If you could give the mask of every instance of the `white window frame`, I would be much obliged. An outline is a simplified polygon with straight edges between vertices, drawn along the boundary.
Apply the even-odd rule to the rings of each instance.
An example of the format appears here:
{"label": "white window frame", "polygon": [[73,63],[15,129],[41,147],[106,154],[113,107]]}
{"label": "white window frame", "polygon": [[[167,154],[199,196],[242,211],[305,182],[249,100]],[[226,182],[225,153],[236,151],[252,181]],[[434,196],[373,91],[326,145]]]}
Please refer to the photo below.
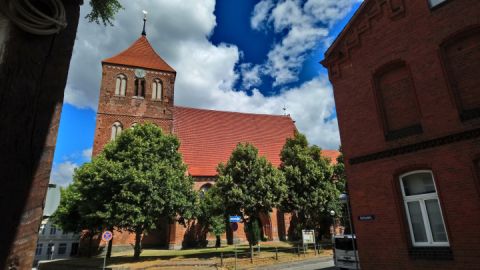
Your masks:
{"label": "white window frame", "polygon": [[153,80],[152,85],[152,99],[155,100],[162,100],[163,98],[163,84],[161,80],[157,78]]}
{"label": "white window frame", "polygon": [[[448,234],[446,228],[445,221],[437,191],[437,189],[434,177],[432,171],[428,170],[416,170],[400,175],[399,178],[402,194],[404,206],[408,222],[412,244],[417,247],[442,247],[449,246],[449,239]],[[432,179],[434,185],[435,191],[434,193],[415,195],[406,196],[403,184],[403,178],[410,175],[420,173],[429,173]],[[441,216],[447,240],[446,242],[434,242],[432,234],[429,220],[425,204],[425,200],[430,200],[432,199],[436,199],[439,205],[440,214]],[[411,220],[408,206],[408,202],[419,202],[426,233],[427,238],[427,242],[415,242],[415,239]]]}
{"label": "white window frame", "polygon": [[115,91],[115,95],[120,96],[125,96],[126,92],[126,76],[123,74],[119,74],[118,76],[117,74],[116,80]]}
{"label": "white window frame", "polygon": [[433,8],[442,4],[448,1],[449,0],[428,0],[429,7],[432,8]]}
{"label": "white window frame", "polygon": [[118,121],[117,121],[113,123],[111,133],[111,140],[115,140],[121,134],[123,129],[123,125]]}

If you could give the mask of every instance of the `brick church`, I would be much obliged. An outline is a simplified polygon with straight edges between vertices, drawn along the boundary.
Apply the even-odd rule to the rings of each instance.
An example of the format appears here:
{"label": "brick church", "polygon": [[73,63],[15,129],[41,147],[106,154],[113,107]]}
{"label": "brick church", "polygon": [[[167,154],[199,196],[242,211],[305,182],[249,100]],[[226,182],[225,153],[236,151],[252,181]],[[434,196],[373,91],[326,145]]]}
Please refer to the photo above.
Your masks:
{"label": "brick church", "polygon": [[[294,122],[290,116],[241,113],[200,109],[175,106],[174,101],[176,71],[155,52],[144,33],[128,48],[119,54],[102,61],[102,78],[93,151],[93,155],[97,155],[109,141],[115,139],[122,131],[142,122],[154,123],[166,131],[176,134],[181,142],[180,151],[188,168],[188,173],[195,179],[195,190],[206,190],[214,183],[217,175],[216,168],[219,163],[227,161],[238,142],[248,142],[258,147],[260,155],[265,156],[275,167],[280,165],[280,152],[287,138],[292,137],[296,129]],[[148,234],[143,240],[144,245],[164,246],[172,249],[176,249],[203,241],[214,243],[214,236],[200,231],[200,227],[191,222],[186,227],[177,223],[170,224],[160,219],[157,230]],[[290,224],[290,215],[274,209],[272,213],[264,213],[260,218],[262,231],[268,240],[281,240],[286,238]],[[229,230],[222,240],[247,241],[241,222],[235,232]],[[114,245],[128,245],[134,242],[134,234],[116,233]],[[326,150],[323,154],[334,160],[339,152]]]}

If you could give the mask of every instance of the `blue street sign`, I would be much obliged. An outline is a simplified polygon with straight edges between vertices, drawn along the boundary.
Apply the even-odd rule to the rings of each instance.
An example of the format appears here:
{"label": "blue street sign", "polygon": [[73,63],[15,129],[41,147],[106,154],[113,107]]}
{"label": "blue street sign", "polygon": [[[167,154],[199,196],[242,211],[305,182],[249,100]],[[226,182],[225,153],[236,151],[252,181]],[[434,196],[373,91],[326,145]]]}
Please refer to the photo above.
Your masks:
{"label": "blue street sign", "polygon": [[102,235],[102,239],[106,242],[107,242],[111,240],[113,236],[112,232],[109,231],[105,231]]}
{"label": "blue street sign", "polygon": [[230,222],[233,222],[231,223],[236,222],[240,222],[241,218],[240,216],[230,216],[229,218]]}

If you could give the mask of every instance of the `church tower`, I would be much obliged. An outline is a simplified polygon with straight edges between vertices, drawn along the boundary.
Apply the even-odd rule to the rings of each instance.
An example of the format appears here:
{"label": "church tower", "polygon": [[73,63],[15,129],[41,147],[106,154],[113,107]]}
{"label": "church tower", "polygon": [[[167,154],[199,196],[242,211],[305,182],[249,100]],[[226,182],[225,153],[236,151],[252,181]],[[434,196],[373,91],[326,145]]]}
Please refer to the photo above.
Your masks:
{"label": "church tower", "polygon": [[153,123],[160,127],[166,132],[171,132],[173,127],[174,86],[176,71],[165,62],[154,50],[147,39],[144,24],[144,29],[141,36],[129,48],[118,54],[102,61],[102,77],[93,150],[93,155],[97,155],[103,149],[104,145],[115,138],[124,130],[133,126],[138,123],[147,122]]}

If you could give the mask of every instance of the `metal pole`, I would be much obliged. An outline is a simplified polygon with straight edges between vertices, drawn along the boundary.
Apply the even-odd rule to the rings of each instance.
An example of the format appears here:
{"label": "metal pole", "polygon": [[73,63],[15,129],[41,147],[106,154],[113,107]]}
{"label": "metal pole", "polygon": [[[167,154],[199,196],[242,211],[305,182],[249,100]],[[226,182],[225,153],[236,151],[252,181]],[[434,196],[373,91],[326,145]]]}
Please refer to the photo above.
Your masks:
{"label": "metal pole", "polygon": [[277,262],[278,260],[278,248],[276,245],[275,250],[275,254],[276,256],[275,255]]}
{"label": "metal pole", "polygon": [[[105,270],[106,265],[106,261],[107,253],[106,251],[103,264],[103,270]],[[108,241],[107,244],[108,246]]]}
{"label": "metal pole", "polygon": [[355,236],[353,227],[352,223],[352,219],[350,211],[350,201],[348,196],[347,199],[347,211],[350,228],[352,237],[352,242],[354,253],[354,255],[356,263],[356,268],[354,269],[358,269],[358,263],[357,252],[355,243],[355,239],[354,236]]}
{"label": "metal pole", "polygon": [[237,255],[236,242],[234,246],[235,260],[234,262],[235,270],[237,270]]}
{"label": "metal pole", "polygon": [[221,252],[221,267],[223,267],[223,252]]}

